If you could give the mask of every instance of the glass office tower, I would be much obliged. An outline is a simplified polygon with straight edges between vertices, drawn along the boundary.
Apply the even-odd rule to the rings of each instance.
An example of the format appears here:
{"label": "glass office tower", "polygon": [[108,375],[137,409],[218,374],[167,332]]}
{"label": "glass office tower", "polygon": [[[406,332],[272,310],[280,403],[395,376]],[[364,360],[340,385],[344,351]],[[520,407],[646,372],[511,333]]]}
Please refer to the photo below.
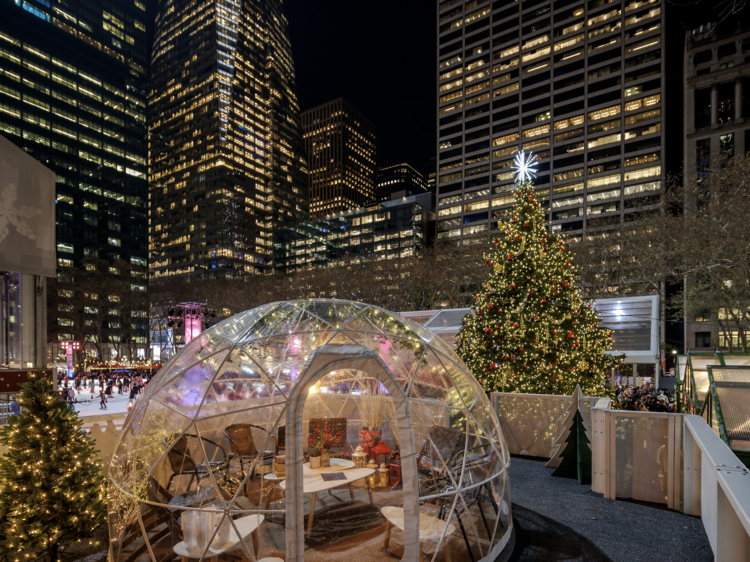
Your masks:
{"label": "glass office tower", "polygon": [[[512,162],[518,151],[531,151],[538,156],[538,198],[547,202],[552,230],[576,235],[590,229],[631,218],[658,205],[665,177],[664,160],[666,145],[665,94],[666,48],[674,50],[681,61],[682,42],[667,45],[663,22],[665,8],[661,0],[523,0],[468,1],[446,0],[439,3],[438,24],[438,213],[437,238],[458,240],[489,236],[501,218],[508,215],[514,203]],[[681,114],[681,93],[671,102]],[[681,135],[679,119],[673,135]]]}
{"label": "glass office tower", "polygon": [[152,280],[180,274],[198,278],[233,277],[249,273],[271,273],[273,264],[273,230],[307,218],[307,169],[303,149],[293,63],[287,23],[280,0],[210,0],[199,3],[185,0],[165,0],[158,2],[149,94],[150,194],[149,198],[150,268]]}
{"label": "glass office tower", "polygon": [[[78,317],[70,304],[55,304],[66,298],[97,299],[96,294],[74,295],[76,287],[72,277],[64,273],[65,268],[78,267],[85,258],[114,262],[121,260],[145,269],[131,290],[146,291],[147,239],[147,196],[146,90],[148,69],[147,48],[147,5],[139,0],[87,0],[60,2],[45,0],[0,0],[0,133],[56,173],[56,230],[58,285],[52,285],[48,324],[50,340],[100,341],[115,345],[124,341],[117,321],[102,323],[86,313]],[[139,310],[129,320],[128,332],[145,350],[147,310]],[[54,361],[60,349],[53,344],[49,358]],[[110,358],[105,350],[101,360]]]}

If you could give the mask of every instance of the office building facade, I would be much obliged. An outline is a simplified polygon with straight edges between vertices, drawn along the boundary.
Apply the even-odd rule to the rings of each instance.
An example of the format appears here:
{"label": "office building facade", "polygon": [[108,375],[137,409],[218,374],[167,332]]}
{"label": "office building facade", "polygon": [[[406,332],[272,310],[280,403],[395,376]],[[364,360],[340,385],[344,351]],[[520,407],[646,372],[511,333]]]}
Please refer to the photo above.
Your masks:
{"label": "office building facade", "polygon": [[[614,220],[622,220],[658,204],[663,187],[666,128],[664,116],[665,50],[664,5],[658,0],[571,0],[515,2],[511,0],[496,0],[492,2],[447,0],[439,2],[438,27],[438,209],[437,238],[461,241],[471,237],[487,237],[514,206],[512,160],[521,150],[538,156],[536,184],[540,199],[547,202],[552,231],[576,234]],[[681,111],[681,95],[674,110]]]}
{"label": "office building facade", "polygon": [[[142,270],[143,279],[136,284],[144,290],[147,283],[147,149],[146,142],[147,18],[146,5],[140,1],[123,3],[112,0],[95,0],[62,4],[39,0],[0,0],[3,16],[0,20],[0,133],[56,174],[56,249],[58,273],[66,268],[80,267],[83,260],[96,259],[111,262],[123,261]],[[65,307],[51,309],[48,322],[51,340],[89,339],[95,330],[91,319],[73,319]],[[134,317],[138,344],[145,344],[147,327]],[[104,330],[113,345],[119,341],[119,327],[107,325]]]}
{"label": "office building facade", "polygon": [[375,193],[376,145],[376,129],[374,124],[344,99],[340,98],[303,112],[302,119],[305,146],[309,167],[310,218],[314,219],[330,214],[357,208],[374,200]]}
{"label": "office building facade", "polygon": [[694,173],[710,159],[737,154],[744,155],[750,146],[750,97],[746,93],[750,83],[750,29],[743,30],[733,22],[726,22],[718,25],[709,25],[687,32],[685,47],[685,80],[684,85],[685,107],[685,135],[684,148],[686,173]]}
{"label": "office building facade", "polygon": [[149,264],[152,282],[175,275],[208,278],[270,273],[273,265],[273,230],[307,218],[307,172],[300,128],[295,76],[287,21],[280,0],[210,0],[200,3],[183,0],[162,0],[157,6],[149,101],[150,198],[149,203]]}
{"label": "office building facade", "polygon": [[[710,166],[712,160],[746,154],[750,145],[750,29],[740,27],[734,20],[728,20],[719,24],[709,24],[687,32],[685,40],[685,55],[684,94],[685,98],[684,129],[685,176],[687,181],[694,181],[697,175]],[[724,309],[686,316],[684,325],[685,351],[713,350],[715,342],[721,350],[741,350],[739,332]],[[718,315],[719,326],[730,328],[718,330],[716,340],[712,337],[711,312]]]}
{"label": "office building facade", "polygon": [[432,194],[424,193],[329,215],[322,219],[303,223],[276,232],[274,236],[275,260],[275,269],[277,273],[288,274],[307,269],[342,266],[350,259],[353,264],[363,260],[390,260],[413,256],[421,248],[431,243],[431,238],[434,228],[435,215],[433,209]]}
{"label": "office building facade", "polygon": [[375,200],[378,202],[390,201],[394,194],[402,194],[406,196],[428,192],[427,182],[425,176],[406,163],[402,163],[378,169],[376,173],[376,185]]}

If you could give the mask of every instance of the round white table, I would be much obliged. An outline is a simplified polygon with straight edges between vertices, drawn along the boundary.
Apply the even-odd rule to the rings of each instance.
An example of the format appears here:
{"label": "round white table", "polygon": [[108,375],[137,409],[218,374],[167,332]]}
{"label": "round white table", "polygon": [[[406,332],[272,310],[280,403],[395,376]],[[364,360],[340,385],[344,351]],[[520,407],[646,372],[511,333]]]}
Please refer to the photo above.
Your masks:
{"label": "round white table", "polygon": [[[232,521],[234,525],[230,525],[230,529],[227,541],[223,544],[212,543],[205,554],[205,559],[211,559],[215,561],[218,556],[225,552],[235,548],[246,536],[252,535],[253,544],[256,560],[259,546],[257,532],[258,528],[264,519],[264,515],[249,515]],[[189,552],[184,541],[174,545],[173,550],[177,555],[182,557],[182,561],[185,562],[189,559],[200,559],[203,555],[202,551]]]}
{"label": "round white table", "polygon": [[330,465],[327,467],[315,468],[317,469],[310,468],[310,463],[303,463],[303,475],[310,475],[331,472],[340,472],[346,470],[352,469],[356,466],[354,462],[343,458],[330,458]]}
{"label": "round white table", "polygon": [[[370,504],[373,505],[373,501],[372,490],[370,485],[369,476],[373,474],[375,470],[366,468],[358,469],[326,471],[329,472],[339,472],[345,475],[346,479],[326,481],[323,479],[321,470],[326,469],[310,469],[312,474],[305,474],[303,464],[303,494],[311,493],[311,498],[308,522],[307,536],[310,537],[314,516],[314,510],[318,491],[319,492],[345,486],[349,488],[351,501],[354,502],[354,491],[352,485],[355,481],[365,479],[369,496]],[[278,485],[285,491],[287,481],[285,480]]]}

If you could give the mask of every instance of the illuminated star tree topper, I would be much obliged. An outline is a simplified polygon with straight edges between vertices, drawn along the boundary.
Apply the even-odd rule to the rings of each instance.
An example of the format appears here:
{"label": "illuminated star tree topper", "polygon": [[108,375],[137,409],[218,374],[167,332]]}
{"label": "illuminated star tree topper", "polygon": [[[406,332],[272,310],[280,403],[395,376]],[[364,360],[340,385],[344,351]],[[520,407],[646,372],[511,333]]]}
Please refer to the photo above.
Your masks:
{"label": "illuminated star tree topper", "polygon": [[536,157],[531,151],[527,157],[522,149],[522,151],[516,155],[513,166],[510,167],[516,173],[515,183],[521,184],[526,181],[530,181],[536,178]]}

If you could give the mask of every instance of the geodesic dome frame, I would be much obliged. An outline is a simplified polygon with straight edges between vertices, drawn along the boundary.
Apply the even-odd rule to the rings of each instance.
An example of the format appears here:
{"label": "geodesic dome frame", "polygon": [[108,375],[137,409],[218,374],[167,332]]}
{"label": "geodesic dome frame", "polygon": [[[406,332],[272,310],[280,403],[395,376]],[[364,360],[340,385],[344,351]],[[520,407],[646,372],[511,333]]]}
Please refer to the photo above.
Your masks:
{"label": "geodesic dome frame", "polygon": [[[116,562],[163,561],[179,556],[188,540],[184,531],[194,513],[214,515],[208,549],[182,558],[232,559],[231,552],[251,561],[270,553],[290,561],[316,558],[306,541],[304,514],[309,511],[308,539],[315,505],[305,508],[309,471],[303,460],[311,402],[319,401],[330,418],[345,411],[355,437],[358,422],[353,410],[367,387],[361,381],[377,381],[379,396],[393,404],[390,436],[400,449],[402,491],[386,490],[375,494],[381,509],[395,506],[402,515],[403,560],[415,561],[433,543],[433,560],[465,548],[468,559],[493,561],[507,544],[512,532],[508,470],[509,457],[498,420],[483,390],[450,347],[438,336],[397,314],[369,305],[348,301],[315,299],[268,304],[229,318],[198,336],[157,373],[127,418],[109,472],[111,488],[110,519],[111,560]],[[247,488],[257,483],[253,473],[268,460],[267,450],[278,450],[279,428],[285,426],[286,476],[283,497],[272,504],[273,488],[264,503],[264,484],[270,477],[261,475],[258,499]],[[218,452],[229,450],[224,427],[246,422],[259,437],[255,454],[238,479],[232,476],[231,463]],[[233,551],[223,551],[214,545],[222,527],[239,541]],[[254,532],[252,546],[243,537],[250,526]],[[381,556],[369,546],[362,546],[374,560]],[[284,547],[278,545],[278,529],[284,530]],[[447,434],[453,438],[450,448],[440,440]],[[350,541],[350,550],[370,543]],[[190,484],[171,487],[190,476]],[[435,523],[427,532],[424,521]],[[350,484],[352,503],[356,493]]]}

